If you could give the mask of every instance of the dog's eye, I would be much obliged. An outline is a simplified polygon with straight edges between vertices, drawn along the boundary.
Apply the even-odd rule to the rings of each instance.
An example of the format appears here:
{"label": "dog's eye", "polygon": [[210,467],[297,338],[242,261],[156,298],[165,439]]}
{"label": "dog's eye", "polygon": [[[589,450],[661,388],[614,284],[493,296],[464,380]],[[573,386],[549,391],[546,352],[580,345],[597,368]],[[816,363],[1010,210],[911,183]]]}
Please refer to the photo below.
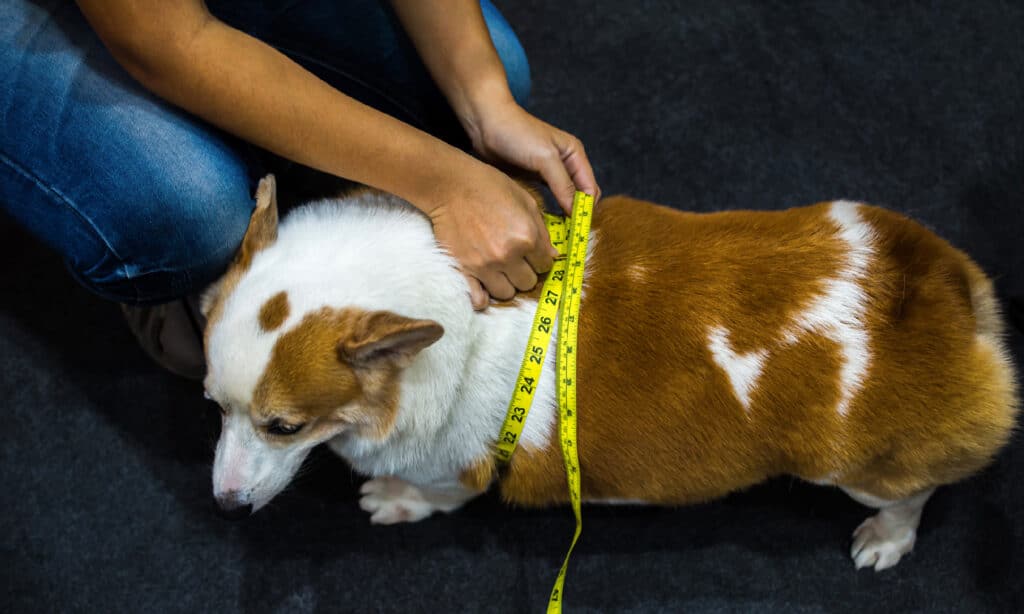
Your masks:
{"label": "dog's eye", "polygon": [[284,423],[277,419],[275,419],[266,426],[267,433],[283,436],[293,435],[303,428],[304,424],[293,425]]}

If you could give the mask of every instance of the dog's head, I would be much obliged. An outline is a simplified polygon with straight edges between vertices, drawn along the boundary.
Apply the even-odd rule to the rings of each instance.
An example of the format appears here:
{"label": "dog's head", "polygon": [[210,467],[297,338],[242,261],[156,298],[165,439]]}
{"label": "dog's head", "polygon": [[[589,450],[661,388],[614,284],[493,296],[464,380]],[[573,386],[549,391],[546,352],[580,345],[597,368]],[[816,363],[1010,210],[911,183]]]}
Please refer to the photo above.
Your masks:
{"label": "dog's head", "polygon": [[205,339],[208,373],[205,383],[207,396],[219,404],[223,415],[222,431],[216,450],[213,474],[214,495],[223,511],[239,517],[265,505],[288,484],[314,445],[351,431],[367,439],[384,440],[394,427],[398,404],[398,376],[422,350],[437,341],[445,331],[434,321],[404,317],[391,312],[327,306],[314,290],[275,271],[274,247],[277,241],[278,219],[273,176],[262,179],[257,194],[257,204],[239,252],[227,273],[203,297],[202,308],[208,319]]}

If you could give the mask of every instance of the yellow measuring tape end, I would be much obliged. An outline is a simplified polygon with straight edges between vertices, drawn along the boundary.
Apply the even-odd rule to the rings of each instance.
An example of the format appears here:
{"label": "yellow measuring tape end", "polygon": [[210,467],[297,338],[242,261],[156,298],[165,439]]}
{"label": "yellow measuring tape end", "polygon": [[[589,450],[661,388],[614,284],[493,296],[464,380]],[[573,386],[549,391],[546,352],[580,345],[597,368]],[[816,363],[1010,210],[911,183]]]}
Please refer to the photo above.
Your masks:
{"label": "yellow measuring tape end", "polygon": [[578,338],[578,319],[594,198],[582,192],[575,192],[573,213],[568,223],[565,218],[545,214],[545,222],[553,244],[564,257],[556,260],[542,288],[530,335],[513,394],[497,445],[497,456],[500,463],[508,463],[519,441],[544,364],[556,318],[559,331],[556,376],[560,412],[559,433],[572,507],[576,521],[574,536],[558,575],[548,603],[548,613],[560,613],[564,594],[564,582],[571,554],[582,531],[580,470],[577,449],[576,406],[576,350]]}

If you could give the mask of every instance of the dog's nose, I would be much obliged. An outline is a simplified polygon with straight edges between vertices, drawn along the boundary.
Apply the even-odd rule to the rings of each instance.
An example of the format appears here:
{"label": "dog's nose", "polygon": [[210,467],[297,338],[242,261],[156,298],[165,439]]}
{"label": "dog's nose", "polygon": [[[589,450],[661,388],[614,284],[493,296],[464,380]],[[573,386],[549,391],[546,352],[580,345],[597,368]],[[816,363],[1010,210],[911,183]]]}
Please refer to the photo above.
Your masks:
{"label": "dog's nose", "polygon": [[230,495],[225,497],[217,499],[217,506],[221,517],[230,520],[239,520],[252,514],[252,505],[247,503],[240,503],[235,496]]}

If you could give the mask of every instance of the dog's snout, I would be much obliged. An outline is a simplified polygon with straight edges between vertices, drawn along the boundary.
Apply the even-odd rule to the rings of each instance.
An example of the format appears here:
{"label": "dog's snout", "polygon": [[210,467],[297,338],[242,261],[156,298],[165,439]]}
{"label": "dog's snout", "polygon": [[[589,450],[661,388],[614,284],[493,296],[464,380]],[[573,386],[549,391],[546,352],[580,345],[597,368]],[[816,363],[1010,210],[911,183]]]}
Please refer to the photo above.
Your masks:
{"label": "dog's snout", "polygon": [[220,515],[224,518],[230,520],[238,520],[251,515],[253,506],[249,503],[241,502],[238,493],[233,492],[221,497],[217,497],[217,504]]}

